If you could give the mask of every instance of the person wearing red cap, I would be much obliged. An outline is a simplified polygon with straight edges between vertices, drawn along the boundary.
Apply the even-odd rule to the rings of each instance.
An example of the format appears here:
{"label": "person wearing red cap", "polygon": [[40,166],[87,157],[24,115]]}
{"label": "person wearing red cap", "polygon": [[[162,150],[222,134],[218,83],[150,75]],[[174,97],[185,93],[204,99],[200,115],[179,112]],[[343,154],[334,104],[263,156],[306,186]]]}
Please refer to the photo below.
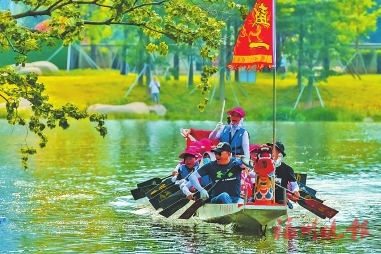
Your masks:
{"label": "person wearing red cap", "polygon": [[243,109],[239,107],[236,107],[232,109],[227,111],[227,113],[230,117],[230,123],[224,126],[220,121],[216,127],[209,136],[209,139],[214,140],[218,139],[222,142],[226,142],[231,145],[232,151],[233,156],[242,155],[248,158],[250,157],[249,146],[249,135],[247,131],[243,127],[243,122],[245,115],[245,113]]}
{"label": "person wearing red cap", "polygon": [[251,144],[249,145],[250,155],[250,159],[254,162],[256,160],[257,154],[256,149],[260,148],[260,145],[258,144]]}
{"label": "person wearing red cap", "polygon": [[177,172],[173,172],[174,177],[171,180],[177,184],[181,184],[183,181],[183,179],[187,180],[186,179],[188,175],[198,168],[199,165],[198,160],[200,154],[199,153],[194,147],[188,147],[179,156],[179,158],[183,159],[183,163],[178,166],[177,168]]}
{"label": "person wearing red cap", "polygon": [[[210,150],[204,152],[202,160],[200,162],[199,167],[216,160],[216,158],[213,152],[209,151],[212,149],[210,147]],[[195,189],[192,185],[190,181],[183,181],[185,182],[181,183],[180,188],[186,196],[192,192],[196,190]],[[210,183],[211,183],[211,178],[207,175],[200,178],[199,179],[200,184],[204,187],[205,186]]]}

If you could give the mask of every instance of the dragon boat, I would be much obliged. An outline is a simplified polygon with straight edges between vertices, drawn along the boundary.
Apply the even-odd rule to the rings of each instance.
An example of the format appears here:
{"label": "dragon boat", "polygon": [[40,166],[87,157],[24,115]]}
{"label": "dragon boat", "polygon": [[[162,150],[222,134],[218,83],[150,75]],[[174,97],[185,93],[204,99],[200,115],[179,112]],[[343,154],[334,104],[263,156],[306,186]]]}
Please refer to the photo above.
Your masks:
{"label": "dragon boat", "polygon": [[260,234],[264,234],[268,225],[273,225],[276,219],[286,216],[287,219],[287,205],[281,204],[269,204],[263,205],[252,202],[244,204],[205,204],[196,211],[194,217],[205,222],[223,224],[223,225],[232,224],[238,228],[249,229],[253,232],[256,232]]}
{"label": "dragon boat", "polygon": [[[272,148],[268,146],[263,146],[256,149],[257,157],[254,164],[254,169],[256,173],[254,192],[254,202],[247,202],[247,198],[244,198],[244,203],[222,204],[215,204],[205,203],[196,210],[193,216],[198,219],[206,222],[224,224],[232,224],[236,227],[241,228],[248,228],[252,231],[256,231],[261,234],[264,234],[268,225],[274,224],[275,220],[283,216],[287,217],[287,204],[285,203],[279,204],[275,202],[275,168],[272,157]],[[189,215],[184,216],[180,215],[180,218],[187,218]],[[248,163],[250,163],[248,157],[247,159]]]}
{"label": "dragon boat", "polygon": [[[138,189],[131,190],[135,200],[147,196],[155,209],[164,208],[158,213],[167,218],[172,218],[187,219],[192,218],[210,223],[216,223],[224,225],[231,224],[236,228],[247,229],[254,233],[265,236],[267,227],[273,226],[278,219],[285,221],[288,217],[288,209],[292,208],[292,204],[287,201],[287,189],[284,187],[284,203],[279,204],[275,202],[275,187],[283,188],[275,183],[275,168],[272,156],[272,147],[265,145],[257,148],[257,156],[254,162],[254,170],[256,173],[253,194],[253,202],[248,202],[246,197],[242,203],[224,204],[216,204],[206,203],[202,199],[198,199],[193,202],[188,200],[178,188],[171,180],[171,176],[160,178],[154,178],[137,185]],[[323,200],[316,198],[316,190],[306,186],[307,174],[296,173],[296,179],[300,188],[300,198],[297,202],[300,206],[308,210],[322,219],[335,217],[338,211],[323,204]],[[182,130],[180,132],[187,140],[187,147],[191,144],[190,137],[194,140],[198,140]],[[209,131],[203,131],[198,139],[207,135]],[[217,183],[207,189],[209,193]]]}

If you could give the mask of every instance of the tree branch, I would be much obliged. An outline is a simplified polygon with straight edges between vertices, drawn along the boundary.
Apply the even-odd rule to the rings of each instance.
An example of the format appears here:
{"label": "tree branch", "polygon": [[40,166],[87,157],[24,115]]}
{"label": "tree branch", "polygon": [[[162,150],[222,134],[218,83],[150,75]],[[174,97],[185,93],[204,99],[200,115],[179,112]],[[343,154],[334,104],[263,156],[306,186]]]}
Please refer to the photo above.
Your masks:
{"label": "tree branch", "polygon": [[8,36],[3,33],[3,35],[6,39],[8,43],[14,52],[24,55],[25,55],[24,53],[18,50],[14,47],[12,43],[8,37]]}
{"label": "tree branch", "polygon": [[154,32],[164,35],[170,39],[174,41],[177,41],[177,38],[174,36],[172,34],[157,30],[147,26],[146,24],[140,23],[142,24],[131,22],[116,22],[110,21],[113,19],[108,19],[110,20],[102,21],[83,21],[83,24],[88,25],[119,25],[134,26],[143,27]]}
{"label": "tree branch", "polygon": [[[64,0],[59,0],[53,4],[46,9],[44,10],[37,11],[37,9],[41,6],[38,6],[32,10],[29,10],[23,13],[15,14],[11,16],[15,19],[18,19],[33,16],[33,17],[46,15],[51,16],[51,13],[58,9],[63,8],[61,7],[73,4],[83,5],[87,5],[91,4],[110,9],[113,9],[114,7],[110,5],[98,4],[98,0],[88,1],[73,1],[73,0],[66,2],[62,3],[63,1]],[[123,13],[127,13],[146,6],[150,6],[161,5],[169,0],[163,0],[158,2],[148,3],[143,4],[133,7]],[[134,5],[135,5],[137,1],[135,1]]]}
{"label": "tree branch", "polygon": [[1,93],[0,96],[1,97],[7,102],[9,102],[7,98],[5,98]]}
{"label": "tree branch", "polygon": [[[133,11],[133,10],[141,8],[145,6],[150,6],[150,5],[154,6],[155,5],[160,5],[168,1],[169,0],[162,0],[164,1],[149,3],[147,3],[135,6],[136,7],[133,7],[126,11],[126,13]],[[134,5],[138,2],[136,1],[135,1]]]}

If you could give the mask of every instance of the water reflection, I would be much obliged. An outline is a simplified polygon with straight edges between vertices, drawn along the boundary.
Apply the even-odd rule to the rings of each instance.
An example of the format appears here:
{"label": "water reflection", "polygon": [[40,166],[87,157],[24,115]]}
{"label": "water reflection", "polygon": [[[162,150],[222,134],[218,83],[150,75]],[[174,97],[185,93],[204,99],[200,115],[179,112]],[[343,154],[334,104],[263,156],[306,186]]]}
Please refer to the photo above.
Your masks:
{"label": "water reflection", "polygon": [[[184,222],[169,221],[154,215],[155,211],[142,200],[134,201],[129,192],[136,184],[154,176],[167,176],[178,162],[178,155],[182,150],[185,142],[178,132],[179,128],[189,127],[210,129],[216,126],[214,122],[180,122],[115,120],[106,122],[110,133],[102,139],[87,122],[72,123],[72,127],[80,127],[69,131],[50,130],[48,146],[31,159],[29,171],[22,171],[18,151],[25,137],[25,130],[19,127],[11,128],[4,121],[0,121],[2,141],[0,148],[0,216],[7,216],[7,222],[0,225],[0,251],[60,252],[163,253],[292,253],[343,253],[380,251],[381,227],[379,216],[381,209],[378,191],[381,186],[379,179],[381,138],[378,132],[381,124],[361,123],[278,123],[277,137],[286,145],[287,161],[296,171],[308,174],[307,184],[318,190],[317,196],[325,200],[325,204],[340,211],[335,218],[338,233],[345,232],[344,239],[324,239],[297,235],[293,240],[281,236],[278,241],[270,228],[266,238],[259,238],[247,232],[238,232],[228,227],[191,221],[184,226]],[[271,123],[245,122],[253,142],[261,144],[272,140]],[[295,209],[289,211],[289,216],[294,218],[291,225],[298,231],[306,224],[313,223],[317,217],[295,204]],[[370,236],[360,239],[360,233],[354,241],[350,232],[346,231],[357,217],[361,225],[367,219]],[[332,221],[317,219],[317,229],[331,225]],[[37,145],[38,140],[29,135],[28,145]]]}

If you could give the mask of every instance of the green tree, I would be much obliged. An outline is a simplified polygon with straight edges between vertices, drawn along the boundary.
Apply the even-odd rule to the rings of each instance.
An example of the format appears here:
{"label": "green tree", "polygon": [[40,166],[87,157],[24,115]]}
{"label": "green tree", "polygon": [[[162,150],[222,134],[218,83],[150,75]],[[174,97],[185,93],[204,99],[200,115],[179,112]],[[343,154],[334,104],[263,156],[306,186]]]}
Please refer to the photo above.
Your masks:
{"label": "green tree", "polygon": [[[105,27],[115,25],[137,27],[150,39],[150,43],[145,48],[150,53],[157,52],[161,55],[168,54],[168,47],[163,38],[168,38],[178,44],[192,45],[196,42],[202,42],[203,46],[200,50],[200,55],[205,58],[213,58],[212,51],[218,48],[221,42],[221,29],[225,26],[224,22],[215,18],[213,8],[214,4],[225,4],[227,9],[236,9],[245,14],[247,13],[247,7],[237,4],[230,0],[204,0],[190,2],[179,0],[159,0],[155,1],[141,0],[99,0],[83,1],[61,0],[16,0],[15,3],[23,3],[28,7],[27,11],[16,13],[5,11],[0,12],[0,48],[4,51],[13,51],[18,53],[15,59],[16,64],[24,64],[27,60],[28,53],[41,50],[42,45],[54,45],[57,41],[62,40],[65,46],[77,40],[82,41],[84,27],[99,26]],[[105,115],[89,115],[85,112],[80,112],[76,106],[69,104],[61,108],[56,108],[50,103],[43,84],[38,82],[38,78],[35,74],[21,75],[17,74],[12,68],[6,67],[0,69],[0,97],[6,101],[7,119],[10,125],[26,125],[30,131],[40,137],[40,147],[44,147],[49,139],[44,133],[45,127],[54,128],[58,125],[64,129],[69,127],[68,119],[81,119],[88,118],[98,124],[96,128],[102,136],[106,136],[107,130],[104,126]],[[17,21],[28,17],[49,17],[51,20],[48,31],[37,31],[30,27],[23,26]],[[218,70],[214,67],[203,66],[203,82],[196,87],[204,94],[211,89],[207,78]],[[18,115],[19,102],[23,97],[31,103],[32,109],[32,116],[27,120]],[[23,155],[23,166],[27,167],[28,155],[36,153],[34,148],[26,146],[21,151]],[[83,16],[81,11],[89,7],[102,11],[102,15]],[[205,108],[208,99],[204,99],[198,106],[201,111]]]}
{"label": "green tree", "polygon": [[380,1],[370,0],[347,0],[345,1],[340,1],[336,3],[340,11],[341,16],[346,18],[344,19],[339,19],[336,23],[338,27],[345,27],[344,34],[340,35],[340,39],[355,45],[355,49],[348,50],[347,55],[344,59],[348,59],[352,58],[353,63],[356,67],[363,63],[362,57],[359,51],[359,43],[360,43],[369,37],[368,34],[375,31],[377,27],[377,21],[381,13],[380,5]]}
{"label": "green tree", "polygon": [[[346,1],[294,0],[279,0],[277,6],[277,30],[278,36],[281,36],[284,42],[279,50],[284,52],[297,62],[297,84],[300,90],[302,87],[303,78],[307,79],[307,107],[312,103],[313,86],[315,79],[325,79],[330,75],[329,68],[329,63],[330,59],[336,59],[346,57],[350,51],[350,47],[349,43],[354,41],[362,36],[375,29],[376,18],[379,14],[379,10],[371,10],[371,1],[358,1],[360,0]],[[353,7],[358,8],[355,20],[349,13],[353,11]],[[316,77],[316,67],[324,66],[323,68]],[[360,23],[363,27],[359,29]]]}
{"label": "green tree", "polygon": [[[111,26],[101,27],[103,26],[88,26],[84,28],[83,33],[84,42],[91,44],[90,45],[90,57],[95,63],[97,58],[96,45],[113,35],[112,31]],[[97,8],[96,6],[92,5],[82,6],[80,13],[81,13],[81,16],[89,20],[101,20],[107,17],[105,14],[105,9],[102,7]]]}

